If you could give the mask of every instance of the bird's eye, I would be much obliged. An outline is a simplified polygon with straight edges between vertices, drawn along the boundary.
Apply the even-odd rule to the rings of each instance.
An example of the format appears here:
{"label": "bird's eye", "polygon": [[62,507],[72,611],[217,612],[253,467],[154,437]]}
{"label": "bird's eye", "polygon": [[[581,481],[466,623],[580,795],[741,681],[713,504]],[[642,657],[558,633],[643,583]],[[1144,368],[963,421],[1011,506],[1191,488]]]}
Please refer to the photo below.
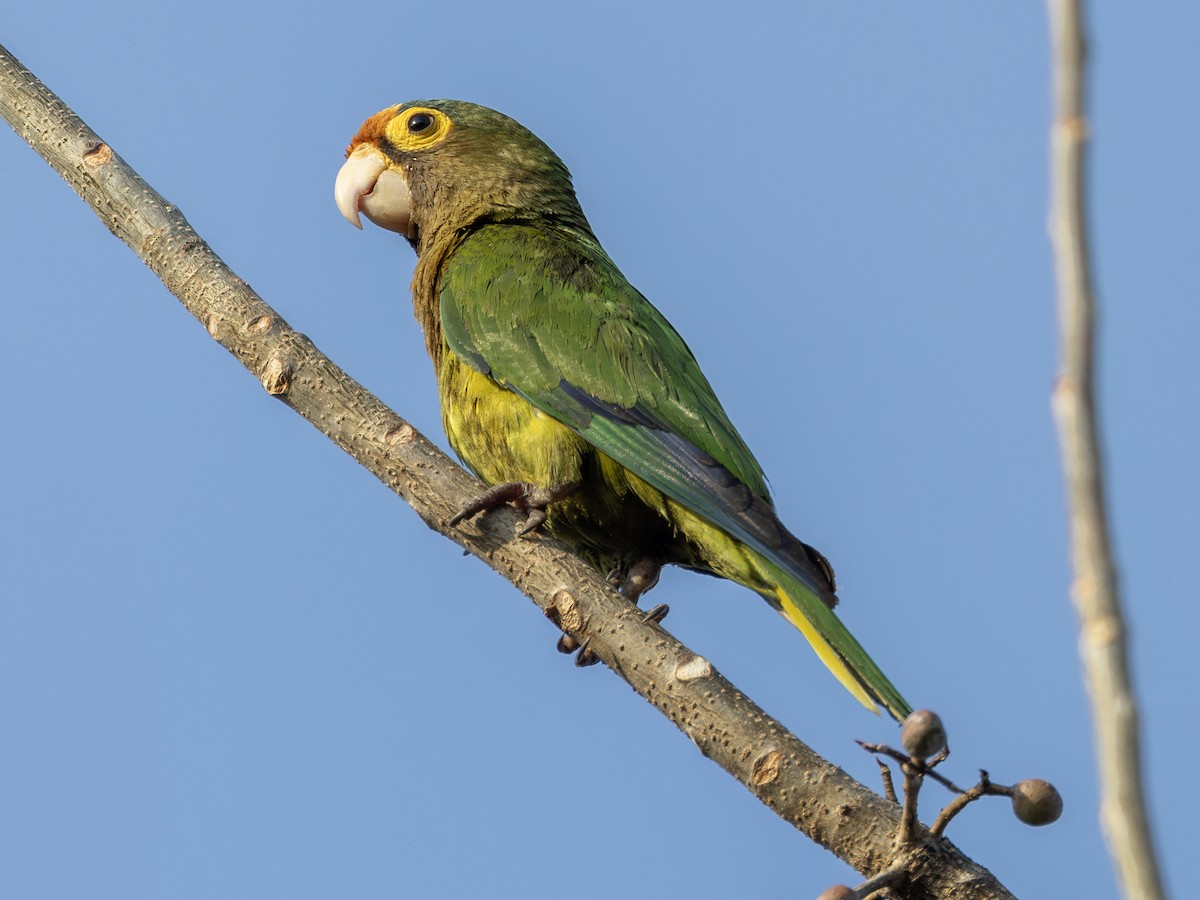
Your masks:
{"label": "bird's eye", "polygon": [[421,106],[403,107],[397,115],[393,107],[391,111],[393,118],[389,120],[386,130],[389,139],[398,150],[407,153],[421,152],[438,146],[447,136],[454,126],[448,114],[436,108]]}

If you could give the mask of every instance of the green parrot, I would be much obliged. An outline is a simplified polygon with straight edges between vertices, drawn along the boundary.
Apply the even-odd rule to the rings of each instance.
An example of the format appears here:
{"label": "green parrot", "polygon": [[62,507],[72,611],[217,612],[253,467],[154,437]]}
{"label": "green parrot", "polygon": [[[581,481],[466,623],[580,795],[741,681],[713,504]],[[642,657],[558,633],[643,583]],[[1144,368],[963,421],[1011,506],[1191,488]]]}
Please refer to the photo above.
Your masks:
{"label": "green parrot", "polygon": [[491,109],[456,100],[422,100],[389,107],[367,119],[351,142],[334,186],[337,208],[360,229],[360,216],[406,237],[418,256],[412,283],[413,305],[437,374],[443,423],[452,447],[471,470],[491,487],[455,518],[455,522],[506,502],[529,511],[526,533],[541,525],[575,548],[634,599],[656,583],[660,566],[670,563],[730,579],[758,593],[800,630],[832,673],[865,706],[903,719],[912,709],[832,611],[837,601],[832,569],[821,554],[792,535],[777,518],[762,470],[726,414],[688,347],[659,311],[628,282],[597,241],[576,198],[568,169],[549,147],[518,122]]}

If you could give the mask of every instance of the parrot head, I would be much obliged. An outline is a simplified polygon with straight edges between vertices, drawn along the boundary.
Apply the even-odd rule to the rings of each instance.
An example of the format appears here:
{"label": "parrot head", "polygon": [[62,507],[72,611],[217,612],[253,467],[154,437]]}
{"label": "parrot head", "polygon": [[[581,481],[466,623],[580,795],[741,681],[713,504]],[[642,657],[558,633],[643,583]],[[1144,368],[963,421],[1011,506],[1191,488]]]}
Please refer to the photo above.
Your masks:
{"label": "parrot head", "polygon": [[402,234],[419,250],[437,235],[466,226],[484,216],[503,221],[531,215],[555,217],[586,229],[587,225],[576,198],[567,168],[548,146],[517,121],[478,104],[452,100],[422,100],[385,108],[365,121],[346,150],[346,159],[335,180],[334,197],[339,210],[354,226],[361,228],[360,214],[380,227]]}

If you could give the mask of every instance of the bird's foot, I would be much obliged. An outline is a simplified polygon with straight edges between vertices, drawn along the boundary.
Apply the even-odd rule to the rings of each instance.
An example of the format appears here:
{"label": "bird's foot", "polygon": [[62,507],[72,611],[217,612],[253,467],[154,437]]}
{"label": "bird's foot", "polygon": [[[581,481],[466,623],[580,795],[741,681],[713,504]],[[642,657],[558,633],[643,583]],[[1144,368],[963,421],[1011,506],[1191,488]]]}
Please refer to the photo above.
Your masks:
{"label": "bird's foot", "polygon": [[565,654],[571,654],[578,651],[575,660],[576,667],[587,667],[599,663],[599,658],[587,648],[591,638],[586,638],[581,642],[576,640],[573,636],[563,633],[555,646],[558,651]]}
{"label": "bird's foot", "polygon": [[[656,585],[662,568],[662,562],[654,558],[646,557],[626,569],[619,567],[610,571],[607,577],[608,582],[619,589],[620,593],[636,605],[641,595]],[[556,647],[561,653],[569,654],[578,652],[575,659],[576,666],[583,667],[594,665],[600,659],[588,649],[589,639],[585,638],[581,643],[569,634],[563,634],[558,641]],[[646,612],[643,617],[644,622],[661,622],[669,612],[669,605],[659,604]]]}
{"label": "bird's foot", "polygon": [[629,567],[620,583],[620,593],[632,603],[637,604],[641,596],[655,586],[659,579],[663,564],[660,560],[650,557],[645,557]]}
{"label": "bird's foot", "polygon": [[517,536],[523,537],[537,530],[547,519],[547,506],[568,496],[578,489],[578,483],[573,483],[553,488],[543,488],[527,482],[507,482],[490,487],[472,500],[448,522],[453,527],[478,514],[506,504],[529,513],[527,520]]}

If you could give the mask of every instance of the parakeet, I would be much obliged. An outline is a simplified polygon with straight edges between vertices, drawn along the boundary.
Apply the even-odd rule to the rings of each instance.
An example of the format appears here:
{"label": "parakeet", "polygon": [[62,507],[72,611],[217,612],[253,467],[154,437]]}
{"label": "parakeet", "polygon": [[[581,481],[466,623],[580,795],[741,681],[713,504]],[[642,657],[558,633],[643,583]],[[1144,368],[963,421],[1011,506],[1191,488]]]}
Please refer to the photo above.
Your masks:
{"label": "parakeet", "polygon": [[361,228],[360,216],[405,236],[418,255],[412,285],[414,305],[437,376],[443,421],[450,443],[466,465],[491,487],[460,518],[506,502],[531,511],[527,530],[541,524],[623,585],[633,599],[656,581],[659,568],[667,562],[730,579],[757,592],[801,631],[837,679],[867,708],[880,704],[899,720],[912,710],[832,610],[837,601],[832,569],[821,554],[789,533],[777,517],[761,468],[735,429],[688,347],[659,311],[628,282],[597,240],[577,200],[567,168],[549,147],[518,122],[494,110],[459,100],[421,100],[388,107],[367,119],[351,142],[335,183],[336,206],[351,223]]}

